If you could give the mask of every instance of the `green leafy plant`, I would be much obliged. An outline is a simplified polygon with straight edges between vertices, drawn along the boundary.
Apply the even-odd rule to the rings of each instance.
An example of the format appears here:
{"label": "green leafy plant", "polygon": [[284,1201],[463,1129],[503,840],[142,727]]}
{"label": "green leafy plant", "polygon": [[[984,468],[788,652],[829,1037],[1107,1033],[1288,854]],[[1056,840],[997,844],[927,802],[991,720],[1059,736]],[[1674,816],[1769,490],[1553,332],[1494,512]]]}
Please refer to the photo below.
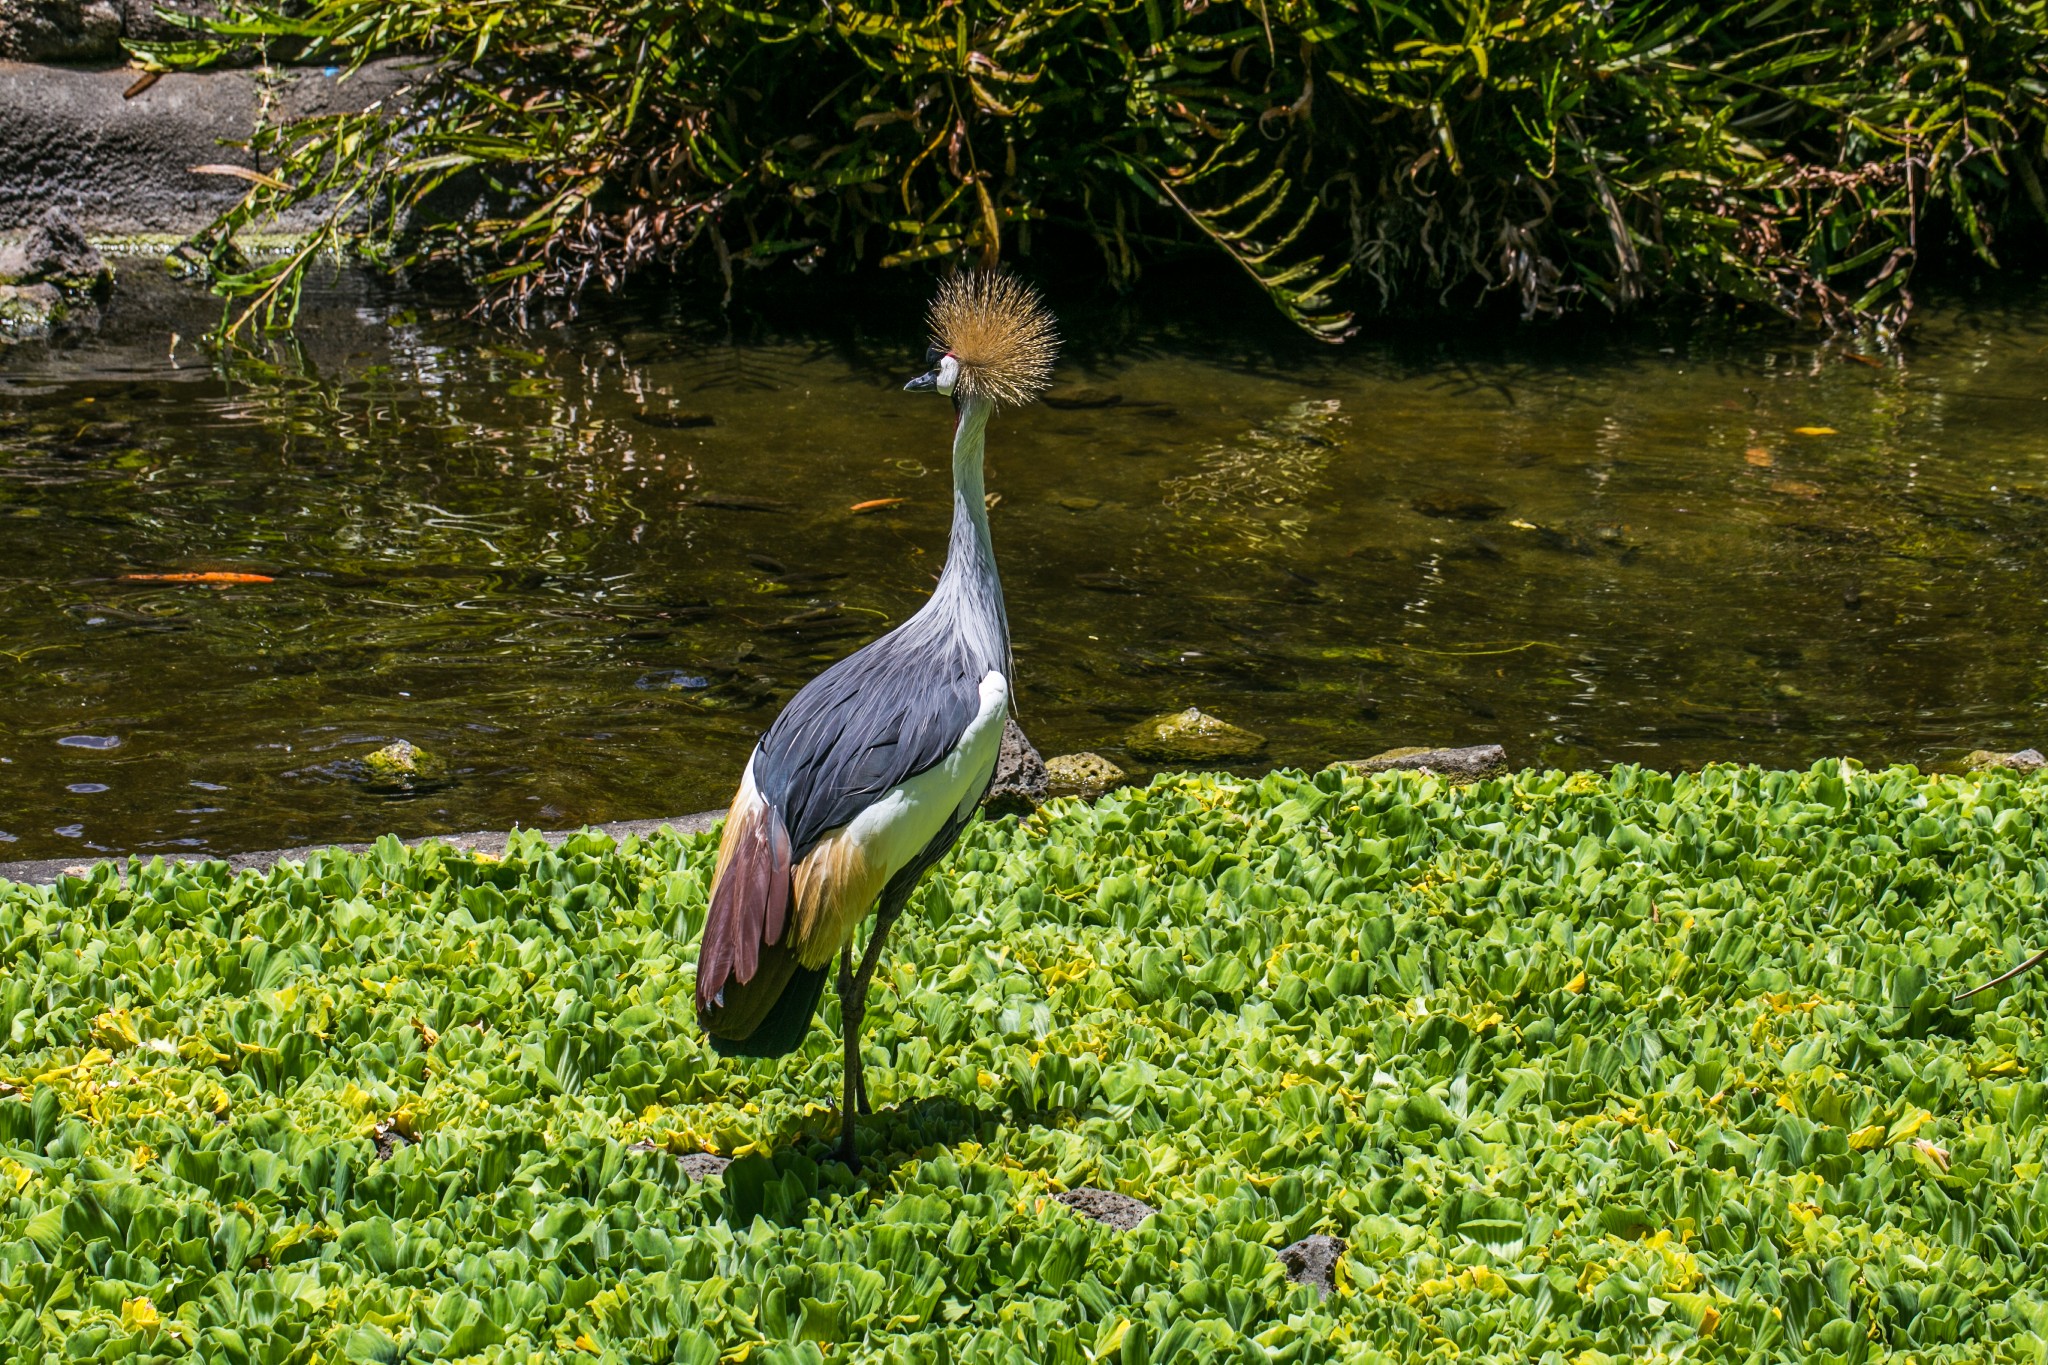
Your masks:
{"label": "green leafy plant", "polygon": [[[1951,997],[2041,944],[2048,781],[2003,773],[1955,779],[1827,761],[1808,771],[1525,773],[1460,789],[1417,774],[1161,778],[1148,788],[973,827],[899,926],[870,1008],[871,1162],[859,1178],[827,1160],[838,1062],[831,1001],[802,1051],[775,1064],[719,1059],[695,1032],[692,969],[712,839],[515,838],[502,861],[392,841],[236,877],[224,864],[140,866],[0,892],[0,1351],[20,1360],[874,1360],[2032,1361],[2048,1321],[2039,1268],[2048,1050],[2034,976],[1958,1004]],[[1348,1242],[1330,1298],[1285,1280],[1275,1249],[1316,1231]],[[1049,1197],[1083,1185],[1127,1192],[1158,1207],[1133,1233],[1085,1221]]]}
{"label": "green leafy plant", "polygon": [[[392,107],[263,127],[253,149],[270,168],[203,238],[221,289],[240,303],[234,324],[289,322],[306,268],[320,252],[347,247],[384,262],[454,261],[471,271],[489,304],[517,314],[655,266],[690,264],[719,271],[879,267],[1028,255],[1050,235],[1092,241],[1107,280],[1121,286],[1162,253],[1199,247],[1234,259],[1285,315],[1324,340],[1348,335],[1357,309],[1512,295],[1527,316],[1683,294],[1746,300],[1842,326],[1901,323],[1919,261],[1961,249],[1991,263],[2001,227],[2048,214],[2040,167],[2048,134],[2048,3],[1981,0],[1968,4],[1498,0],[1404,4],[1389,0],[1087,0],[1069,5],[842,0],[823,6],[483,0],[320,0],[304,8],[232,5],[206,38],[137,47],[156,68],[204,65],[252,47],[355,66],[381,53],[420,53],[409,94]],[[321,224],[289,255],[248,263],[233,239],[277,211],[312,207]]]}

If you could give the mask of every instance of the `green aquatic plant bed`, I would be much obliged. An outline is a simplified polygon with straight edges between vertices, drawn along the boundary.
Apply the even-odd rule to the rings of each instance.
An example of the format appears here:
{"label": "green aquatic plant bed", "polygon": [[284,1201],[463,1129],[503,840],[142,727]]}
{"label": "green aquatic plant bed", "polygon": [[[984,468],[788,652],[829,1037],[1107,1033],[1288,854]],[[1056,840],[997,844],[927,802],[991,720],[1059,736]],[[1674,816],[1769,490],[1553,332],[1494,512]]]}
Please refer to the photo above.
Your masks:
{"label": "green aquatic plant bed", "polygon": [[[395,844],[235,878],[217,864],[0,890],[0,1358],[15,1360],[1209,1361],[2038,1360],[2048,1345],[2048,1092],[2036,978],[1952,1006],[1950,994],[2013,963],[2043,939],[2045,782],[2000,774],[1949,779],[1828,762],[1806,772],[1526,774],[1459,789],[1416,774],[1181,778],[972,829],[899,927],[868,1014],[868,1082],[877,1109],[860,1175],[822,1159],[836,1127],[834,1007],[784,1064],[720,1061],[701,1045],[690,1005],[710,839],[517,841],[502,862]],[[1330,1298],[1287,1280],[1275,1250],[1313,1231],[1347,1239]],[[1050,1196],[1089,1185],[1138,1196],[1159,1210],[1131,1233],[1083,1220]],[[697,1182],[676,1157],[708,1148],[739,1159]]]}

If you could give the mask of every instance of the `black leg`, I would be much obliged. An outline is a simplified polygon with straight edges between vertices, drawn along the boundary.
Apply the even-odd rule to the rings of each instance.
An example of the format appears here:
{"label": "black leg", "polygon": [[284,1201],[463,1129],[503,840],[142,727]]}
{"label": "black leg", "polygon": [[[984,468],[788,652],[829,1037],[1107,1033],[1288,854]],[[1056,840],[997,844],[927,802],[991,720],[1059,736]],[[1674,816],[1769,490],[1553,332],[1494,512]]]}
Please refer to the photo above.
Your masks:
{"label": "black leg", "polygon": [[[891,928],[903,909],[901,901],[893,904],[886,898],[878,909],[876,924],[863,955],[861,964],[854,977],[853,988],[859,1007],[860,1018],[864,1021],[866,999],[873,974],[877,966],[882,947]],[[864,1072],[857,1072],[857,1093],[858,1113],[872,1114],[864,1082]]]}
{"label": "black leg", "polygon": [[885,900],[878,910],[875,928],[866,947],[855,981],[856,989],[860,991],[864,1002],[866,989],[877,966],[882,947],[890,930],[904,908],[903,903],[899,901],[893,904]]}
{"label": "black leg", "polygon": [[857,1102],[862,1086],[858,1048],[858,1035],[862,1011],[856,997],[851,947],[850,943],[841,951],[838,987],[842,1017],[843,1065],[842,1135],[838,1155],[849,1167],[857,1167],[857,1151],[855,1138]]}
{"label": "black leg", "polygon": [[842,1016],[844,1091],[842,1106],[842,1136],[839,1157],[850,1166],[858,1165],[854,1135],[856,1115],[872,1114],[859,1053],[859,1032],[864,1021],[867,993],[887,935],[903,909],[903,899],[885,897],[877,911],[876,923],[857,970],[853,967],[851,943],[842,948],[838,984]]}

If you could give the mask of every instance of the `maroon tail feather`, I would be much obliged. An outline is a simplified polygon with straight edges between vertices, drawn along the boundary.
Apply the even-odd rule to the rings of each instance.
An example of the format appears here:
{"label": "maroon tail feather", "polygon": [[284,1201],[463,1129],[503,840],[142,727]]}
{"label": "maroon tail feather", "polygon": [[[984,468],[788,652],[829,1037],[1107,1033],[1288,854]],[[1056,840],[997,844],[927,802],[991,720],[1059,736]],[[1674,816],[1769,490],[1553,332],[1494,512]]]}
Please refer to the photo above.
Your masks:
{"label": "maroon tail feather", "polygon": [[[768,952],[764,971],[764,950],[778,943],[788,922],[791,877],[790,838],[778,811],[747,784],[736,799],[723,836],[699,958],[696,1002],[700,1023],[710,1031],[727,1037],[744,1038],[780,992],[795,962],[789,952]],[[744,1006],[737,996],[767,996],[758,1011]]]}

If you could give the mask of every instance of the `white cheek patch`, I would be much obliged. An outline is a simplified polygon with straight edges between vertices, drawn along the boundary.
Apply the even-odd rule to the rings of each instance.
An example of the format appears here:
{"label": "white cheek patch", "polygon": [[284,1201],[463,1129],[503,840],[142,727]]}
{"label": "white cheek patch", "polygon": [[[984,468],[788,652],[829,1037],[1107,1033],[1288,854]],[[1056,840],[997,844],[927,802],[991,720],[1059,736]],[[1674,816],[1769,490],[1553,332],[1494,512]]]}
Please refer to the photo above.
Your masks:
{"label": "white cheek patch", "polygon": [[941,357],[938,367],[937,391],[943,395],[952,395],[959,376],[960,366],[956,358],[950,355]]}

